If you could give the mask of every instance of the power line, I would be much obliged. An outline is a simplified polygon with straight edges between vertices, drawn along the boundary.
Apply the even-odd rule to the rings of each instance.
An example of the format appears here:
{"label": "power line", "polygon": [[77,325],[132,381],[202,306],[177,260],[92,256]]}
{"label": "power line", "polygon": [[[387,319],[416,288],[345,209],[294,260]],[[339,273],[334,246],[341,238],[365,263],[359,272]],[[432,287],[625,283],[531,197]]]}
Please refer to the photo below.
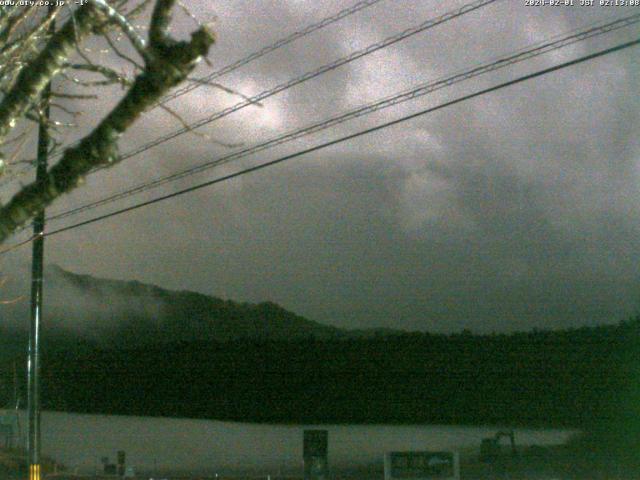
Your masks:
{"label": "power line", "polygon": [[30,243],[37,238],[38,238],[39,235],[33,235],[33,234],[24,240],[14,244],[7,246],[4,247],[0,247],[0,256],[1,256],[9,252],[17,249],[21,247]]}
{"label": "power line", "polygon": [[[310,34],[383,1],[384,0],[362,0],[349,7],[345,8],[330,16],[326,17],[315,23],[308,25],[302,29],[280,39],[275,42],[236,61],[223,67],[215,72],[192,81],[193,83],[175,91],[158,101],[152,109],[157,107],[192,91],[238,69],[243,66]],[[27,167],[16,173],[22,175],[31,169],[31,167]],[[68,144],[65,148],[70,148],[78,144],[79,140]],[[53,154],[54,157],[59,157],[64,149]],[[7,184],[4,181],[0,186]]]}
{"label": "power line", "polygon": [[190,92],[197,88],[231,72],[259,58],[314,32],[334,23],[344,18],[376,4],[382,0],[365,0],[357,3],[336,13],[335,15],[325,18],[316,23],[309,25],[301,30],[279,40],[274,43],[248,55],[206,76],[199,78],[196,82],[186,86],[166,96],[158,103],[162,104],[172,100]]}
{"label": "power line", "polygon": [[[210,116],[197,121],[147,143],[120,156],[120,161],[128,159],[165,142],[220,119],[249,106],[254,105],[283,91],[303,83],[365,56],[392,45],[412,36],[501,0],[476,0],[439,16],[425,21],[420,24],[388,37],[379,42],[370,45],[309,72],[303,74],[225,109],[219,111]],[[64,149],[51,156],[57,158],[64,154]],[[80,142],[75,142],[65,148],[71,148]],[[27,169],[16,174],[22,174],[30,169]]]}
{"label": "power line", "polygon": [[50,216],[48,221],[64,218],[158,187],[167,183],[193,175],[209,169],[306,136],[359,117],[420,97],[438,90],[483,74],[513,65],[587,39],[629,26],[640,22],[640,13],[590,28],[562,37],[558,40],[535,44],[527,49],[521,49],[497,60],[428,83],[360,107],[340,115],[275,137],[267,141],[172,174],[139,184],[135,186],[93,202]]}
{"label": "power line", "polygon": [[122,155],[121,160],[130,158],[165,142],[231,114],[244,108],[258,103],[283,91],[291,88],[358,59],[399,42],[424,31],[501,0],[477,0],[439,16],[425,21],[420,24],[388,37],[379,42],[375,43],[336,60],[314,70],[307,72],[300,76],[287,81],[237,104],[222,110],[182,128],[158,138]]}
{"label": "power line", "polygon": [[[257,104],[264,100],[293,87],[368,55],[406,39],[417,34],[501,0],[476,0],[434,18],[429,19],[415,26],[406,29],[400,32],[336,60],[285,82],[229,107],[158,138],[120,156],[121,161],[137,155],[158,145],[227,116],[249,106]],[[54,157],[60,157],[64,152],[60,151]],[[79,142],[74,142],[68,148]]]}
{"label": "power line", "polygon": [[281,163],[350,140],[390,127],[471,99],[569,67],[629,48],[640,44],[640,38],[603,50],[526,75],[517,78],[458,98],[382,124],[305,149],[256,166],[251,167],[159,197],[115,211],[45,233],[44,236],[51,236],[94,223],[159,202],[166,200],[188,193]]}

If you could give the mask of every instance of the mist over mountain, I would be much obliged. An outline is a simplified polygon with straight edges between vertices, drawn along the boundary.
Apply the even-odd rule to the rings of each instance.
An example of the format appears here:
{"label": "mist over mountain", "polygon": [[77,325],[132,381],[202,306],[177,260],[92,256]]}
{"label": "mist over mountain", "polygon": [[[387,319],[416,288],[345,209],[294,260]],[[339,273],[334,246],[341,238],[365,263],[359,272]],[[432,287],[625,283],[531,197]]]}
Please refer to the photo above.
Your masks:
{"label": "mist over mountain", "polygon": [[[333,338],[346,335],[346,331],[309,320],[293,313],[272,302],[253,304],[236,302],[189,291],[172,291],[135,281],[111,280],[76,274],[53,265],[45,268],[44,311],[43,329],[45,337],[67,342],[71,339],[104,347],[132,348],[178,342],[201,341],[228,341],[240,339],[267,339],[276,340],[312,338],[320,339]],[[19,299],[14,303],[2,307],[3,323],[1,329],[23,337],[28,330],[29,306],[28,285],[18,282],[5,292],[6,298]],[[366,335],[362,332],[353,335]]]}

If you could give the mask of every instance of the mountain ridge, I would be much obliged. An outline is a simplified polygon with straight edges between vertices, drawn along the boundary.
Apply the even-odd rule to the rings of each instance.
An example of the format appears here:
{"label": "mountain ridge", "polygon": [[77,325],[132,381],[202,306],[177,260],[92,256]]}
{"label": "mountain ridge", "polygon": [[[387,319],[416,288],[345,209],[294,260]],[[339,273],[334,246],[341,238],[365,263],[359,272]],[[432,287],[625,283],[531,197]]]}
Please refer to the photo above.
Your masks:
{"label": "mountain ridge", "polygon": [[[68,333],[70,327],[59,329],[60,325],[70,324],[69,318],[73,318],[76,325],[88,324],[94,326],[88,335],[81,326],[76,329],[82,336],[92,338],[102,346],[117,346],[132,348],[153,344],[162,344],[186,341],[232,341],[245,338],[256,340],[295,340],[311,337],[315,339],[329,339],[351,337],[365,337],[403,333],[391,329],[347,330],[308,319],[270,301],[257,303],[239,302],[187,290],[172,290],[134,280],[130,281],[109,279],[74,273],[52,264],[46,268],[45,281],[71,300],[51,309],[45,308],[45,316],[50,311],[50,335],[56,335],[54,328]],[[77,303],[85,307],[87,311],[82,313],[82,308],[71,314],[70,303]]]}

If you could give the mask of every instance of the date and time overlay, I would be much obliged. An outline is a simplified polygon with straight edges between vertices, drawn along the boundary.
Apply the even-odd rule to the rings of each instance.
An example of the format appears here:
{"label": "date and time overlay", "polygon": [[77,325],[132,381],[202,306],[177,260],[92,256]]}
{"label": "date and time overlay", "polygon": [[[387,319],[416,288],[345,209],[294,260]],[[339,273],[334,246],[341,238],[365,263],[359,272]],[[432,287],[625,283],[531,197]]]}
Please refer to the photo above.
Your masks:
{"label": "date and time overlay", "polygon": [[[593,7],[597,6],[604,7],[640,7],[640,0],[523,0],[526,7]],[[70,4],[82,5],[87,3],[89,0],[0,0],[0,6],[60,6]]]}
{"label": "date and time overlay", "polygon": [[605,7],[640,7],[640,0],[524,0],[524,5],[527,7],[592,7],[598,6]]}

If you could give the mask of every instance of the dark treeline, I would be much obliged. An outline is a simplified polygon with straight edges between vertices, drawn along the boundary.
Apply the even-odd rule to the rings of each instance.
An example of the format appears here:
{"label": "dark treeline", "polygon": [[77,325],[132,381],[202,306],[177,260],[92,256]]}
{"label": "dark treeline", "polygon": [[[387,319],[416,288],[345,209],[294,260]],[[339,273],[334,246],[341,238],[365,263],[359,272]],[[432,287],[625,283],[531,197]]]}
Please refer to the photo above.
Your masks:
{"label": "dark treeline", "polygon": [[[89,413],[192,417],[267,422],[300,422],[496,424],[579,427],[621,417],[639,407],[640,319],[613,325],[565,330],[477,336],[468,332],[450,335],[416,333],[333,340],[306,339],[293,342],[240,339],[232,342],[187,342],[135,350],[99,349],[86,342],[82,345],[58,339],[43,352],[43,400],[45,409]],[[11,361],[6,356],[1,371],[3,387],[11,385]],[[10,388],[3,388],[3,398],[8,404]]]}

